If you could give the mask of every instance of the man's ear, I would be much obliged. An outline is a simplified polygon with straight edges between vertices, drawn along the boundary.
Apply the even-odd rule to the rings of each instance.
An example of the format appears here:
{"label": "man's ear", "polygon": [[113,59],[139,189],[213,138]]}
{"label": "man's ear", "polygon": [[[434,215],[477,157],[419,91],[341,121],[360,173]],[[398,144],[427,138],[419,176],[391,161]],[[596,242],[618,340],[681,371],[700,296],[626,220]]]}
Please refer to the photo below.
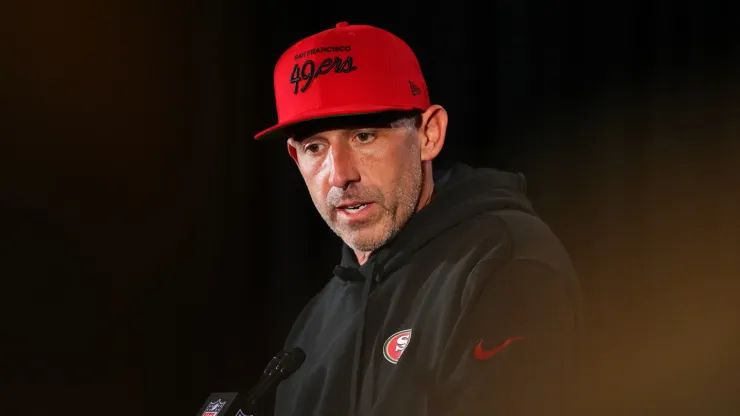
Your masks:
{"label": "man's ear", "polygon": [[419,131],[419,136],[422,161],[430,161],[437,157],[444,145],[448,120],[448,116],[446,111],[442,106],[436,105],[431,105],[422,115],[422,122]]}
{"label": "man's ear", "polygon": [[298,163],[297,158],[297,154],[295,144],[292,138],[287,139],[287,149],[290,156],[294,161],[297,165]]}

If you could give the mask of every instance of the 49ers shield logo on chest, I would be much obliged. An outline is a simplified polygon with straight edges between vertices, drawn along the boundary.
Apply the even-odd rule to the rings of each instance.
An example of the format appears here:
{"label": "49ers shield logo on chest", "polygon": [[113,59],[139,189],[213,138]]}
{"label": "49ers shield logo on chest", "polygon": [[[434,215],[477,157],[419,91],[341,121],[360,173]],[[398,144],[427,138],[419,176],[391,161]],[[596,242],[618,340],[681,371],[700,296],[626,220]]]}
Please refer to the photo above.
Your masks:
{"label": "49ers shield logo on chest", "polygon": [[383,348],[384,357],[393,364],[397,363],[401,355],[407,347],[411,337],[412,329],[407,329],[405,330],[399,331],[390,336],[386,341]]}

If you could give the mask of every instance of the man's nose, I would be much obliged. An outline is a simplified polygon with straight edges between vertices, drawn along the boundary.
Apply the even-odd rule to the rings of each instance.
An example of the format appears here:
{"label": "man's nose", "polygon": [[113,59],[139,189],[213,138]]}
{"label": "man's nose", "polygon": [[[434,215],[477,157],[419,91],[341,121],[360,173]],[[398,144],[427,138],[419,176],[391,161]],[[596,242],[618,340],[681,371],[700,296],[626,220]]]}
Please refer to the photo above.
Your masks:
{"label": "man's nose", "polygon": [[352,183],[356,182],[360,179],[358,170],[356,168],[352,151],[341,146],[332,146],[331,154],[331,173],[330,182],[331,186],[344,189]]}

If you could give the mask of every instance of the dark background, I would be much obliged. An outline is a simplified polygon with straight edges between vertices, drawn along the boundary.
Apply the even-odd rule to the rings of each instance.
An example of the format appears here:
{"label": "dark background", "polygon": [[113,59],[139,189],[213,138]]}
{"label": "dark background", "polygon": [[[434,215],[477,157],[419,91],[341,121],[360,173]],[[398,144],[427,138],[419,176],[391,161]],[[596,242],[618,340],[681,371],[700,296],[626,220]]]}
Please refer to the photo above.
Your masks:
{"label": "dark background", "polygon": [[740,413],[738,362],[740,222],[738,215],[740,131],[740,18],[731,2],[517,1],[478,4],[459,1],[350,2],[106,1],[71,0],[66,2],[33,2],[1,7],[0,74],[2,137],[0,141],[2,329],[0,414],[193,415],[210,391],[248,390],[275,352],[299,308],[323,285],[339,255],[339,241],[321,221],[282,142],[254,143],[252,135],[276,121],[272,89],[272,69],[279,55],[295,41],[344,21],[382,26],[406,40],[418,53],[434,102],[446,106],[450,117],[447,144],[436,166],[443,167],[455,160],[526,173],[534,206],[566,244],[580,273],[589,311],[587,344],[580,386],[582,414],[725,415]]}

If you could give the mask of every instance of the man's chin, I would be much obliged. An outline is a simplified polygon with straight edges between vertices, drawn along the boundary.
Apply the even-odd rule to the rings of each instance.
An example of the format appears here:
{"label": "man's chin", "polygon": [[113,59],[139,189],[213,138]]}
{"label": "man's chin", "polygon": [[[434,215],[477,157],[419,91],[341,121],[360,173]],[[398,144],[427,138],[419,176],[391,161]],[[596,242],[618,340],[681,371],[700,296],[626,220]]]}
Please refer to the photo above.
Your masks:
{"label": "man's chin", "polygon": [[351,231],[343,233],[341,235],[342,240],[350,247],[357,251],[364,252],[370,252],[376,250],[386,244],[387,238],[384,233],[372,232],[375,230],[358,230],[356,231]]}

